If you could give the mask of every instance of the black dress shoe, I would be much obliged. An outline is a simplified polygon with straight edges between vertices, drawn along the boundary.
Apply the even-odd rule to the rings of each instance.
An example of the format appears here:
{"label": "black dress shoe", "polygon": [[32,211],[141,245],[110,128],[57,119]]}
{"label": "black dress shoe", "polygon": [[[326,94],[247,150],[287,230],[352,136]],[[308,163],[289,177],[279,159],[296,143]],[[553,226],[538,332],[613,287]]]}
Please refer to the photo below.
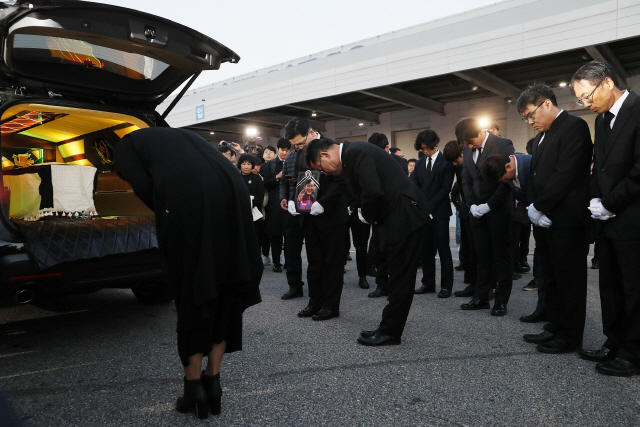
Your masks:
{"label": "black dress shoe", "polygon": [[541,309],[536,309],[532,314],[525,316],[520,317],[520,321],[526,323],[536,323],[540,321],[546,321],[547,317],[545,311]]}
{"label": "black dress shoe", "polygon": [[416,294],[435,293],[435,286],[427,286],[423,284],[418,288],[414,290],[415,295]]}
{"label": "black dress shoe", "polygon": [[447,289],[441,289],[437,296],[439,298],[449,298],[451,295],[451,291]]}
{"label": "black dress shoe", "polygon": [[401,338],[387,335],[383,335],[376,331],[375,334],[368,337],[364,337],[362,336],[358,337],[357,342],[363,345],[370,346],[398,345],[401,343]]}
{"label": "black dress shoe", "polygon": [[352,261],[352,258],[350,254],[347,254],[347,258],[346,256],[347,261]]}
{"label": "black dress shoe", "polygon": [[536,279],[534,278],[526,285],[522,288],[525,291],[534,291],[538,290],[538,284]]}
{"label": "black dress shoe", "polygon": [[297,316],[302,318],[311,317],[315,315],[320,311],[320,308],[318,307],[307,306],[296,315],[299,315]]}
{"label": "black dress shoe", "polygon": [[460,264],[453,268],[457,271],[465,271],[465,270],[464,266]]}
{"label": "black dress shoe", "polygon": [[555,335],[553,333],[546,331],[541,332],[543,333],[535,334],[527,334],[523,335],[523,339],[528,342],[531,343],[538,344],[545,343],[552,340],[553,339]]}
{"label": "black dress shoe", "polygon": [[360,336],[366,338],[371,337],[376,334],[378,330],[377,329],[375,330],[364,330],[360,332]]}
{"label": "black dress shoe", "polygon": [[489,309],[490,305],[488,301],[484,301],[476,298],[473,298],[472,300],[467,303],[463,304],[460,306],[462,310],[468,310]]}
{"label": "black dress shoe", "polygon": [[380,288],[376,288],[374,291],[369,293],[368,296],[368,297],[372,298],[376,298],[386,296],[388,296],[388,292],[386,289]]}
{"label": "black dress shoe", "polygon": [[515,266],[514,269],[517,273],[523,274],[524,273],[528,273],[531,269],[530,265],[526,262],[522,262]]}
{"label": "black dress shoe", "polygon": [[312,320],[317,321],[321,321],[328,320],[332,318],[339,317],[339,310],[321,309],[314,316],[313,314]]}
{"label": "black dress shoe", "polygon": [[505,316],[507,313],[507,305],[508,304],[499,302],[495,301],[494,306],[491,311],[491,315],[494,316]]}
{"label": "black dress shoe", "polygon": [[598,362],[606,362],[612,360],[616,357],[616,351],[603,345],[600,349],[596,350],[589,350],[581,349],[578,353],[580,357],[586,360]]}
{"label": "black dress shoe", "polygon": [[632,376],[640,373],[640,364],[636,363],[617,357],[610,361],[596,364],[596,370],[601,373],[606,375],[626,377]]}
{"label": "black dress shoe", "polygon": [[556,337],[545,343],[538,344],[536,347],[537,350],[544,353],[558,354],[576,351],[580,348],[580,343],[573,343],[565,340],[561,338]]}
{"label": "black dress shoe", "polygon": [[283,268],[282,270],[282,265],[280,264],[274,264],[273,267],[273,272],[282,272]]}
{"label": "black dress shoe", "polygon": [[359,278],[359,281],[358,286],[363,289],[369,289],[370,287],[370,286],[366,278],[366,276],[363,276]]}
{"label": "black dress shoe", "polygon": [[475,291],[473,286],[470,285],[460,291],[455,291],[454,294],[457,297],[466,297],[473,296]]}
{"label": "black dress shoe", "polygon": [[299,297],[303,297],[303,292],[301,288],[295,287],[290,287],[289,291],[288,291],[280,297],[282,298],[280,299],[287,300],[288,300]]}

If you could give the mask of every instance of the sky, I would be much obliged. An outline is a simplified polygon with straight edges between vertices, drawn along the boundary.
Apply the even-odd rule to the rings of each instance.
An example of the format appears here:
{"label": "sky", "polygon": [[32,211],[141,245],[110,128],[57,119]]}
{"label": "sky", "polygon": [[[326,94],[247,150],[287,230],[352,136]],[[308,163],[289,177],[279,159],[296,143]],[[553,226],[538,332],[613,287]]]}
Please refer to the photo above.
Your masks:
{"label": "sky", "polygon": [[500,1],[496,0],[325,0],[318,1],[302,0],[237,0],[233,1],[187,0],[104,0],[100,2],[134,9],[163,17],[195,29],[234,50],[242,58],[238,64],[223,63],[220,70],[203,72],[191,87],[200,87],[331,48],[489,5]]}

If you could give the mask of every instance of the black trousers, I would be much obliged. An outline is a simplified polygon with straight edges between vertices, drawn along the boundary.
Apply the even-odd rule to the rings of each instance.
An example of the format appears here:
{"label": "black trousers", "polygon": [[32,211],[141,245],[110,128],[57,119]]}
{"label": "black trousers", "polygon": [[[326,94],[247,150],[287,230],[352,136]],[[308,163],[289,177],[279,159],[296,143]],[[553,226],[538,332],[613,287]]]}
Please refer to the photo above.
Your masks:
{"label": "black trousers", "polygon": [[286,238],[287,244],[286,251],[287,266],[286,275],[289,286],[301,288],[304,284],[302,280],[302,261],[301,254],[304,241],[304,236],[302,228],[300,224],[300,220],[299,216],[293,216],[287,212],[286,233]]}
{"label": "black trousers", "polygon": [[424,229],[421,228],[407,237],[404,241],[391,247],[381,247],[380,251],[387,257],[389,273],[389,292],[388,303],[383,310],[382,317],[378,330],[382,334],[397,337],[401,337],[403,333],[412,302],[415,288],[417,268],[419,262],[418,255],[423,242]]}
{"label": "black trousers", "polygon": [[496,280],[495,302],[508,303],[512,287],[512,257],[510,233],[510,227],[512,220],[512,215],[498,212],[490,212],[479,218],[470,217],[470,223],[477,256],[477,278],[474,297],[484,301],[488,300],[489,292],[493,286],[493,276]]}
{"label": "black trousers", "polygon": [[344,265],[346,261],[345,244],[346,224],[328,228],[319,228],[313,216],[307,214],[303,222],[303,229],[306,242],[306,249],[308,262],[307,277],[310,298],[309,306],[333,310],[339,310],[344,278]]}
{"label": "black trousers", "polygon": [[[523,261],[527,261],[525,260],[528,253],[528,248],[523,260],[521,255],[522,253],[522,247],[521,249],[523,230],[531,229],[530,223],[527,225],[525,225],[520,222],[513,220],[511,224],[511,241],[513,268],[514,268]],[[527,246],[528,244],[528,238],[527,240]]]}
{"label": "black trousers", "polygon": [[529,254],[529,248],[531,233],[531,224],[523,225],[520,230],[519,241],[519,249],[517,254],[517,258],[514,259],[514,263],[520,263],[527,262],[527,258]]}
{"label": "black trousers", "polygon": [[268,236],[269,242],[271,249],[272,257],[272,261],[274,265],[278,264],[282,264],[281,256],[283,249],[283,242],[284,240],[285,260],[286,264],[286,239],[282,236],[276,236],[272,235]]}
{"label": "black trousers", "polygon": [[441,288],[451,290],[453,286],[454,271],[452,257],[450,247],[449,222],[449,217],[446,218],[432,219],[425,227],[422,249],[422,254],[421,259],[423,267],[423,271],[422,284],[428,287],[436,287],[436,251],[440,255],[441,277]]}
{"label": "black trousers", "polygon": [[361,222],[356,211],[349,218],[346,230],[346,243],[347,253],[349,252],[351,245],[349,230],[353,236],[353,245],[356,251],[356,263],[358,275],[360,277],[365,277],[367,273],[368,261],[367,244],[369,240],[371,225]]}
{"label": "black trousers", "polygon": [[468,283],[472,286],[475,286],[477,279],[477,260],[472,232],[469,219],[468,217],[464,219],[460,218],[461,237],[460,254],[460,258],[461,264],[465,267],[464,276],[464,283]]}
{"label": "black trousers", "polygon": [[551,331],[561,338],[574,343],[582,343],[586,312],[587,282],[587,271],[586,260],[588,252],[588,231],[587,227],[563,228],[543,228],[535,226],[534,231],[536,247],[540,254],[540,261],[546,294],[546,300],[547,314],[551,324]]}
{"label": "black trousers", "polygon": [[640,361],[640,241],[634,240],[624,241],[616,240],[601,236],[595,241],[599,248],[598,259],[600,264],[599,273],[599,283],[602,312],[603,331],[607,338],[605,345],[618,350],[618,357],[635,361]]}
{"label": "black trousers", "polygon": [[541,310],[546,310],[546,290],[544,278],[542,274],[542,270],[540,256],[540,252],[537,248],[537,243],[535,250],[534,248],[533,265],[532,270],[534,279],[535,279],[538,286],[537,297],[538,297],[536,309]]}
{"label": "black trousers", "polygon": [[389,282],[389,274],[388,265],[385,254],[380,251],[380,248],[378,236],[378,229],[377,225],[371,225],[371,238],[369,242],[368,263],[376,269],[376,288],[388,292]]}

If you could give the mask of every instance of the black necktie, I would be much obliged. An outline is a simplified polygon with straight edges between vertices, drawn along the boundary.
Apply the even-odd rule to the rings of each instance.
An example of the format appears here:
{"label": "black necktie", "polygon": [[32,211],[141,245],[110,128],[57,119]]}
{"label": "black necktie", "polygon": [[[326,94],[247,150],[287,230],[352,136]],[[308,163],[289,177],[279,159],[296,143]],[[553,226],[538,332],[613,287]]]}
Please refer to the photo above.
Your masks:
{"label": "black necktie", "polygon": [[604,141],[607,142],[611,133],[611,122],[615,116],[614,114],[608,111],[604,113],[604,134],[605,138]]}
{"label": "black necktie", "polygon": [[425,187],[429,187],[428,186],[430,182],[432,171],[432,158],[430,157],[428,157],[427,165],[426,169],[425,178]]}
{"label": "black necktie", "polygon": [[478,162],[482,152],[482,147],[481,147],[477,149],[478,154],[476,158],[475,164],[478,165]]}

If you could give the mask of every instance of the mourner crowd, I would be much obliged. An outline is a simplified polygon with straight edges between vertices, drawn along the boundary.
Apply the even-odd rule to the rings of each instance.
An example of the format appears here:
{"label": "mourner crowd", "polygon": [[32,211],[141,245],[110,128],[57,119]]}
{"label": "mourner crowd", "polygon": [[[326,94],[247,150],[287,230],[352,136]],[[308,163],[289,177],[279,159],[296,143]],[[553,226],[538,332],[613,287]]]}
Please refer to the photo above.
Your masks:
{"label": "mourner crowd", "polygon": [[[315,131],[304,117],[291,118],[276,146],[241,148],[238,144],[222,142],[218,152],[200,138],[181,130],[141,130],[124,137],[116,150],[120,172],[148,206],[156,207],[158,239],[168,259],[170,276],[177,287],[178,348],[185,371],[185,394],[178,402],[178,410],[219,413],[221,393],[219,371],[223,353],[241,350],[243,310],[261,301],[258,287],[264,265],[285,276],[289,287],[281,298],[287,300],[305,297],[301,252],[304,244],[308,261],[306,278],[308,302],[296,315],[322,322],[339,316],[345,266],[353,243],[360,288],[369,289],[368,276],[375,276],[375,287],[368,297],[388,297],[378,327],[362,331],[356,341],[367,346],[399,345],[415,294],[436,293],[436,253],[440,263],[439,298],[466,297],[461,310],[489,310],[492,316],[506,316],[514,279],[533,268],[534,279],[524,289],[537,290],[539,299],[532,314],[519,318],[524,322],[546,321],[540,333],[522,336],[540,352],[554,354],[578,351],[580,357],[595,362],[598,373],[626,377],[640,373],[640,98],[634,92],[621,89],[616,75],[608,65],[595,61],[582,65],[569,83],[580,104],[597,113],[594,142],[586,121],[561,109],[551,88],[541,83],[524,89],[516,103],[518,114],[539,133],[527,143],[527,154],[516,153],[512,141],[499,135],[498,126],[485,130],[475,118],[462,118],[455,127],[456,140],[443,143],[432,129],[418,133],[414,147],[420,159],[405,160],[382,133],[373,133],[366,142],[335,142]],[[587,257],[592,240],[596,246],[604,342],[599,349],[582,349],[587,299]],[[151,140],[156,153],[160,142],[169,150],[178,139],[188,170],[174,172],[191,192],[176,191],[178,186],[157,186],[151,198],[152,182],[165,183],[164,168],[157,168],[150,156],[142,156]],[[454,267],[450,248],[449,225],[452,201],[458,211],[460,230],[460,265]],[[201,198],[202,224],[180,221],[180,199],[191,208]],[[464,271],[465,288],[453,292],[454,270]],[[527,261],[531,228],[536,243],[532,267]],[[230,250],[237,264],[206,261],[224,259],[221,250]],[[234,227],[212,228],[210,224],[225,223],[230,214],[235,218]],[[125,157],[151,159],[148,164],[127,161]],[[192,182],[199,182],[209,188],[203,196]],[[205,371],[200,371],[204,355],[209,359]],[[419,265],[423,276],[415,289]]]}

